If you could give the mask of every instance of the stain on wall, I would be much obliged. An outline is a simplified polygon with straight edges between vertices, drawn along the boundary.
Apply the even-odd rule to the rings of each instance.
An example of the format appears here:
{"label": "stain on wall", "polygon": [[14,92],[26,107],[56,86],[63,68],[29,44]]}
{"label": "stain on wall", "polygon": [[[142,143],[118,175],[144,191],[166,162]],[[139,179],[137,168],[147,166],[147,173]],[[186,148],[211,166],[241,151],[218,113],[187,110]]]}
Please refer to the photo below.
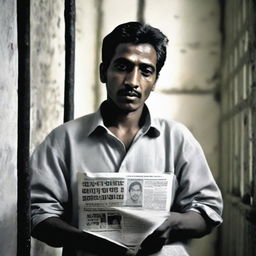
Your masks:
{"label": "stain on wall", "polygon": [[52,129],[63,122],[64,80],[64,60],[65,56],[64,35],[64,0],[52,1],[40,1],[32,0],[31,3],[31,120],[31,150],[44,139],[45,135],[49,133]]}
{"label": "stain on wall", "polygon": [[16,255],[17,245],[16,239],[17,233],[17,151],[17,79],[18,75],[17,62],[17,50],[16,1],[12,0],[8,1],[0,0],[0,29],[1,33],[0,42],[0,60],[1,64],[0,73],[0,93],[1,97],[0,102],[0,156],[0,236],[0,256],[11,256]]}
{"label": "stain on wall", "polygon": [[[64,87],[65,52],[64,25],[64,0],[49,1],[43,0],[31,0],[31,152],[40,143],[51,130],[63,122]],[[52,248],[37,240],[32,239],[32,244],[31,255],[39,256],[52,255],[61,255],[61,249]]]}

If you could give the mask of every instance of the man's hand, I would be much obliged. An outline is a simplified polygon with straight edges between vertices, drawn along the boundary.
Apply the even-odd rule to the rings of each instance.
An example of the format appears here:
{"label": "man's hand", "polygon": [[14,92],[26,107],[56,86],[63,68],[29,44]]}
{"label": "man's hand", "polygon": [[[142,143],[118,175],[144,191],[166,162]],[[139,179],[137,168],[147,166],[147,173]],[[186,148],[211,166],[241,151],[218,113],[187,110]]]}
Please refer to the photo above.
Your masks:
{"label": "man's hand", "polygon": [[137,256],[144,256],[152,254],[157,252],[160,251],[168,239],[171,228],[168,220],[169,218],[162,224],[162,225],[151,234],[143,241],[141,245],[141,249],[138,251]]}
{"label": "man's hand", "polygon": [[34,228],[32,232],[32,236],[46,243],[51,246],[56,247],[65,247],[70,248],[76,250],[83,250],[92,253],[96,255],[102,255],[121,256],[126,254],[127,249],[109,241],[85,232],[74,227],[65,222],[59,218],[55,217],[52,217],[45,220],[40,223]]}
{"label": "man's hand", "polygon": [[141,248],[136,256],[144,256],[152,254],[161,250],[164,245],[172,242],[179,241],[194,238],[198,238],[209,233],[210,229],[207,224],[204,218],[198,212],[190,211],[185,213],[181,213],[171,212],[170,216],[166,219],[162,225],[158,228],[143,241],[141,245]]}

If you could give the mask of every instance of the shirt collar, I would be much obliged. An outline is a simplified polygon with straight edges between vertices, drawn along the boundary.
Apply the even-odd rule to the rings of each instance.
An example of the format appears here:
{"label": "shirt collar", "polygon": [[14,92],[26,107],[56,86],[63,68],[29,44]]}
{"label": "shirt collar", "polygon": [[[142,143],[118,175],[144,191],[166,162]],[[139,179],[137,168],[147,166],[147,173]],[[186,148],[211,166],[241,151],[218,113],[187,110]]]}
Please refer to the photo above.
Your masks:
{"label": "shirt collar", "polygon": [[154,117],[153,119],[148,108],[146,104],[145,103],[143,111],[144,121],[144,125],[142,127],[142,132],[150,137],[158,137],[160,134],[160,128],[158,124],[157,122],[156,124]]}
{"label": "shirt collar", "polygon": [[99,128],[99,129],[103,129],[107,130],[107,129],[104,124],[100,109],[100,107],[96,112],[92,114],[92,119],[91,123],[90,128],[88,131],[88,136],[89,136],[93,133]]}
{"label": "shirt collar", "polygon": [[[141,129],[142,129],[143,134],[147,135],[150,137],[158,137],[160,134],[160,129],[159,124],[155,122],[155,121],[151,116],[150,112],[148,108],[145,103],[143,111],[144,123]],[[102,103],[99,108],[96,112],[92,114],[92,120],[90,128],[88,131],[88,136],[89,136],[96,132],[100,132],[104,131],[107,132],[108,130],[106,126],[104,124],[102,115],[101,110],[103,103]]]}

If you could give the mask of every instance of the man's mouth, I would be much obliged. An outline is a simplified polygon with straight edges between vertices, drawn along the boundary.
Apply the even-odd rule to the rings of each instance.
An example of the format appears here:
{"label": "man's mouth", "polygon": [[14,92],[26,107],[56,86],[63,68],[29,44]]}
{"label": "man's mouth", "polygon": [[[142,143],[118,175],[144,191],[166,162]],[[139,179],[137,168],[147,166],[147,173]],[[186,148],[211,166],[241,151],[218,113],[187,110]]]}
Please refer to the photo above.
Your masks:
{"label": "man's mouth", "polygon": [[118,93],[119,96],[128,97],[132,97],[130,98],[134,97],[141,98],[141,93],[140,93],[135,90],[120,90]]}

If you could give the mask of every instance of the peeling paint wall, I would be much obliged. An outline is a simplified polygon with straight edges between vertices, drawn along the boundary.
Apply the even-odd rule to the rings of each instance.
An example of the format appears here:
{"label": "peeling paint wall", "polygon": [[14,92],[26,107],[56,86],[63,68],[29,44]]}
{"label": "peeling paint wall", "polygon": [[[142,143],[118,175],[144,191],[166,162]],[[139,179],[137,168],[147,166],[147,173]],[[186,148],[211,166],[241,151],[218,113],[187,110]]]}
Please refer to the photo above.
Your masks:
{"label": "peeling paint wall", "polygon": [[12,0],[8,1],[0,0],[0,29],[1,33],[0,42],[0,107],[0,142],[1,140],[0,149],[0,256],[11,256],[16,255],[17,245],[16,239],[17,233],[17,77],[18,79],[17,58],[18,54],[17,49],[17,28],[16,21],[17,17],[16,12],[16,1]]}
{"label": "peeling paint wall", "polygon": [[40,1],[32,0],[31,3],[31,117],[32,121],[31,134],[31,150],[44,139],[45,135],[49,133],[52,129],[63,122],[63,110],[64,88],[64,60],[65,56],[64,35],[64,0],[52,1]]}
{"label": "peeling paint wall", "polygon": [[[35,0],[31,0],[31,152],[40,143],[51,130],[63,122],[64,87],[65,50],[64,27],[64,0],[49,1],[43,0],[39,1]],[[56,249],[48,246],[36,240],[32,239],[32,244],[31,255],[39,256],[52,255],[61,255],[61,249]]]}

